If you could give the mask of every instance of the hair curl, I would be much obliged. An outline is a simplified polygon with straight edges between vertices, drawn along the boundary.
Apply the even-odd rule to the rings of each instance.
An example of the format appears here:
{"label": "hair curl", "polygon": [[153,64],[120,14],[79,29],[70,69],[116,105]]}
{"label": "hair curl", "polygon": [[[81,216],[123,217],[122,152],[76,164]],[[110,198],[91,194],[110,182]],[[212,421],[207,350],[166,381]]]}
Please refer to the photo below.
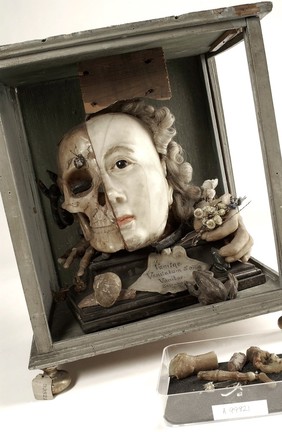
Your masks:
{"label": "hair curl", "polygon": [[141,99],[128,101],[120,101],[101,111],[88,118],[106,113],[124,113],[135,117],[143,123],[152,134],[156,149],[160,156],[161,162],[165,170],[167,180],[173,189],[173,202],[171,209],[174,217],[179,221],[187,222],[193,214],[193,206],[201,197],[201,188],[191,184],[193,169],[189,162],[185,161],[183,148],[173,139],[176,134],[176,130],[174,126],[175,117],[167,107],[157,108],[147,104]]}

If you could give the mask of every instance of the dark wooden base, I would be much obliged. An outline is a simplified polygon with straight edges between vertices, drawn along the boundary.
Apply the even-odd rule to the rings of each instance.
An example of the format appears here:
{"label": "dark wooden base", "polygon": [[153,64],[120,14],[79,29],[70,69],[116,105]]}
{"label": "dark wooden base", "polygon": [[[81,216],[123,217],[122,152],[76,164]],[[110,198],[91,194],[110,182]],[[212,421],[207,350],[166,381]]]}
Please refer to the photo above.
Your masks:
{"label": "dark wooden base", "polygon": [[[82,299],[94,291],[90,288],[80,293],[76,292],[74,288],[70,289],[67,300],[72,311],[79,322],[81,327],[85,333],[89,333],[106,329],[136,321],[181,308],[193,305],[198,302],[196,298],[192,296],[186,291],[175,294],[167,294],[163,295],[155,293],[138,292],[134,300],[125,300],[116,302],[111,308],[105,308],[98,305],[85,308],[81,308],[78,306]],[[265,283],[265,276],[262,271],[253,264],[249,263],[244,264],[239,262],[232,265],[231,270],[236,276],[239,282],[238,290],[244,290]]]}

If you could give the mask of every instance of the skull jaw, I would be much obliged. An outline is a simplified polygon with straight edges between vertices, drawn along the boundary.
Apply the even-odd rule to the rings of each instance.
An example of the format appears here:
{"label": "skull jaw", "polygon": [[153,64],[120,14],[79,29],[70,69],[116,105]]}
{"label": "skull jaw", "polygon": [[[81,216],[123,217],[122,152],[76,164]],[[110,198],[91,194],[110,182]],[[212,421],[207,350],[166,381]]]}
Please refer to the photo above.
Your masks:
{"label": "skull jaw", "polygon": [[127,250],[128,252],[132,252],[150,245],[162,238],[166,225],[166,219],[155,229],[150,231],[146,226],[136,226],[135,220],[125,226],[119,227],[113,220],[114,216],[109,218],[109,212],[106,218],[99,213],[99,219],[98,216],[98,211],[95,218],[89,219],[88,215],[80,213],[78,213],[79,218],[79,222],[85,238],[95,250],[104,253],[114,253],[123,250]]}
{"label": "skull jaw", "polygon": [[120,250],[125,249],[125,245],[122,237],[119,231],[116,227],[112,227],[108,229],[106,228],[96,230],[92,230],[93,234],[89,241],[91,246],[96,250],[103,253],[114,253]]}
{"label": "skull jaw", "polygon": [[114,221],[114,215],[109,211],[105,212],[100,210],[98,205],[98,210],[96,210],[94,218],[90,219],[91,211],[92,207],[89,206],[88,211],[82,212],[77,212],[78,220],[79,224],[83,233],[84,237],[96,251],[104,253],[113,253],[125,249],[125,246],[123,238],[117,225]]}
{"label": "skull jaw", "polygon": [[117,252],[121,250],[127,250],[128,252],[132,252],[142,248],[146,247],[160,239],[160,235],[153,235],[148,238],[141,237],[137,236],[134,232],[131,232],[131,236],[123,235],[122,230],[120,232],[119,228],[114,225],[113,226],[96,229],[91,230],[93,234],[89,240],[92,247],[96,250],[100,252],[109,253],[113,253]]}

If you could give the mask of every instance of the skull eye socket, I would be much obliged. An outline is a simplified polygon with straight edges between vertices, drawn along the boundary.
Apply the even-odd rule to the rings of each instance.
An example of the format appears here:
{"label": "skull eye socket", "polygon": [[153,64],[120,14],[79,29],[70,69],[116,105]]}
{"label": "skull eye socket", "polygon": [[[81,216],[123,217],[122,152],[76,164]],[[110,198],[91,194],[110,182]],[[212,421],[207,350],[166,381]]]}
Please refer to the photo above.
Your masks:
{"label": "skull eye socket", "polygon": [[77,171],[73,173],[72,173],[68,180],[68,184],[72,194],[76,196],[78,196],[90,190],[92,186],[92,178],[89,172],[85,171]]}

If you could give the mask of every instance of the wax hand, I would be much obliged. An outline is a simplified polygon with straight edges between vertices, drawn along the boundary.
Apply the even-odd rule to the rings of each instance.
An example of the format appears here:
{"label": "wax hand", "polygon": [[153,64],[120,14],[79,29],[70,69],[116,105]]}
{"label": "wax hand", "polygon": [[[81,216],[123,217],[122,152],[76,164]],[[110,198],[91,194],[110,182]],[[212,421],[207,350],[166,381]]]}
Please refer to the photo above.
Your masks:
{"label": "wax hand", "polygon": [[[223,224],[212,230],[206,230],[202,233],[201,238],[209,242],[225,239],[230,242],[219,249],[219,254],[225,258],[225,261],[230,263],[239,260],[243,262],[247,262],[251,255],[251,249],[253,245],[253,241],[244,224],[238,209],[234,209],[229,211],[229,212],[224,220]],[[194,224],[194,228],[196,231],[200,231],[202,224],[199,219],[195,219]]]}

